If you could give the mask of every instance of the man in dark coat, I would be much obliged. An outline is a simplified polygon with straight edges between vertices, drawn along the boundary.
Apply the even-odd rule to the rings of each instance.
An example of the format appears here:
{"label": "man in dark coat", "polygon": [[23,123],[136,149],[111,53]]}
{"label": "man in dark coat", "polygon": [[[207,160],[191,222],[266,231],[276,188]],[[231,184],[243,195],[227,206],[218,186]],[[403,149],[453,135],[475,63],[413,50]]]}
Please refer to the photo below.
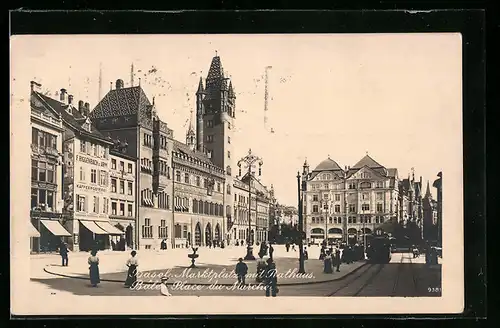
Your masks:
{"label": "man in dark coat", "polygon": [[270,257],[267,261],[267,266],[265,270],[264,279],[264,280],[266,288],[265,294],[266,292],[266,297],[273,296],[271,297],[276,297],[278,292],[277,279],[277,272],[276,265]]}
{"label": "man in dark coat", "polygon": [[62,261],[62,266],[68,266],[68,251],[69,253],[66,243],[62,242],[61,241],[60,250],[59,248],[59,253],[61,257]]}
{"label": "man in dark coat", "polygon": [[269,258],[272,259],[273,259],[274,248],[273,247],[271,243],[269,246]]}
{"label": "man in dark coat", "polygon": [[235,268],[235,272],[238,278],[238,283],[244,285],[245,285],[245,278],[248,271],[248,266],[244,263],[242,258],[239,258]]}

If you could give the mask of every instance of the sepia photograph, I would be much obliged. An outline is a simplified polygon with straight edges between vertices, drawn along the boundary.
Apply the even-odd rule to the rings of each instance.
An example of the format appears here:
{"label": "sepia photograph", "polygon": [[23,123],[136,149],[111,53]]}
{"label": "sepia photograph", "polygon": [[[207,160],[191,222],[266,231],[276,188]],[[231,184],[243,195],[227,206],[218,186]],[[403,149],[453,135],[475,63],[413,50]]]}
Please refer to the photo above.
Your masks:
{"label": "sepia photograph", "polygon": [[462,99],[462,36],[458,33],[422,33],[374,34],[25,35],[11,37],[11,181],[11,276],[13,313],[22,315],[93,314],[410,313],[462,312],[464,299]]}

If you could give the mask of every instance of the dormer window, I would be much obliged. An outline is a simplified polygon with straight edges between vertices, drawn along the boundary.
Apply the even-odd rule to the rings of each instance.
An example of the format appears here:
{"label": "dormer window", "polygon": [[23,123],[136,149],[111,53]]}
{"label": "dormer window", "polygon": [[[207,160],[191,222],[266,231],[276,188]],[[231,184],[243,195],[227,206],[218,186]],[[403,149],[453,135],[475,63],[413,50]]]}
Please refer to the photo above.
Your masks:
{"label": "dormer window", "polygon": [[89,118],[88,117],[82,126],[83,128],[84,129],[89,132],[91,132],[91,122]]}

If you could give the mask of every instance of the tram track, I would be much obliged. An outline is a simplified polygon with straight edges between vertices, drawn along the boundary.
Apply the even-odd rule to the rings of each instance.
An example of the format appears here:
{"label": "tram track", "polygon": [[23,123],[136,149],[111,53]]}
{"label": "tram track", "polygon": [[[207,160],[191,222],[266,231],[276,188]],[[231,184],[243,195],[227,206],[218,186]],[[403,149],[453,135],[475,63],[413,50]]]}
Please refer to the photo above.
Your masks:
{"label": "tram track", "polygon": [[[407,275],[411,276],[412,285],[413,293],[414,295],[418,294],[418,280],[415,273],[413,266],[412,257],[410,254],[407,258],[402,254],[398,267],[392,290],[391,296],[396,297],[400,295],[398,295],[399,289],[400,279],[403,275]],[[402,262],[406,259],[410,262],[408,263]]]}
{"label": "tram track", "polygon": [[[350,293],[352,296],[358,296],[366,287],[372,283],[376,276],[378,276],[384,267],[384,264],[370,264],[367,268],[352,276],[345,282],[336,288],[334,291],[327,295],[328,297],[339,296],[349,296]],[[356,282],[360,281],[360,279],[368,274],[368,278],[361,285],[361,286],[356,289],[354,293],[351,293],[348,290],[349,287],[354,287]],[[340,294],[348,294],[346,295],[338,295]]]}

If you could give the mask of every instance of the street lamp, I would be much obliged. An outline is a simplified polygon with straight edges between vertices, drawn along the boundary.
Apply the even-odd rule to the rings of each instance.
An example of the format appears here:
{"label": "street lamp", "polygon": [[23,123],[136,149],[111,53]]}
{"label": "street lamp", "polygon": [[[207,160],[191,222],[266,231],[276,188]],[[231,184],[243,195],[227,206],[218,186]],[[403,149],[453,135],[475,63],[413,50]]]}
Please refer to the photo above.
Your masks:
{"label": "street lamp", "polygon": [[300,173],[299,171],[297,175],[298,191],[298,218],[299,242],[298,240],[299,246],[299,273],[305,273],[304,259],[303,244],[303,197],[301,191],[301,178]]}
{"label": "street lamp", "polygon": [[261,167],[263,163],[262,159],[252,154],[251,148],[249,149],[248,154],[244,157],[239,160],[237,164],[239,169],[239,175],[241,178],[241,166],[245,165],[248,172],[248,189],[249,187],[248,194],[249,201],[248,204],[248,225],[247,248],[247,253],[244,259],[247,260],[255,260],[253,253],[252,243],[251,238],[252,227],[251,226],[251,193],[252,171],[252,167],[253,169],[257,163],[259,167],[258,172],[259,176],[261,176]]}

